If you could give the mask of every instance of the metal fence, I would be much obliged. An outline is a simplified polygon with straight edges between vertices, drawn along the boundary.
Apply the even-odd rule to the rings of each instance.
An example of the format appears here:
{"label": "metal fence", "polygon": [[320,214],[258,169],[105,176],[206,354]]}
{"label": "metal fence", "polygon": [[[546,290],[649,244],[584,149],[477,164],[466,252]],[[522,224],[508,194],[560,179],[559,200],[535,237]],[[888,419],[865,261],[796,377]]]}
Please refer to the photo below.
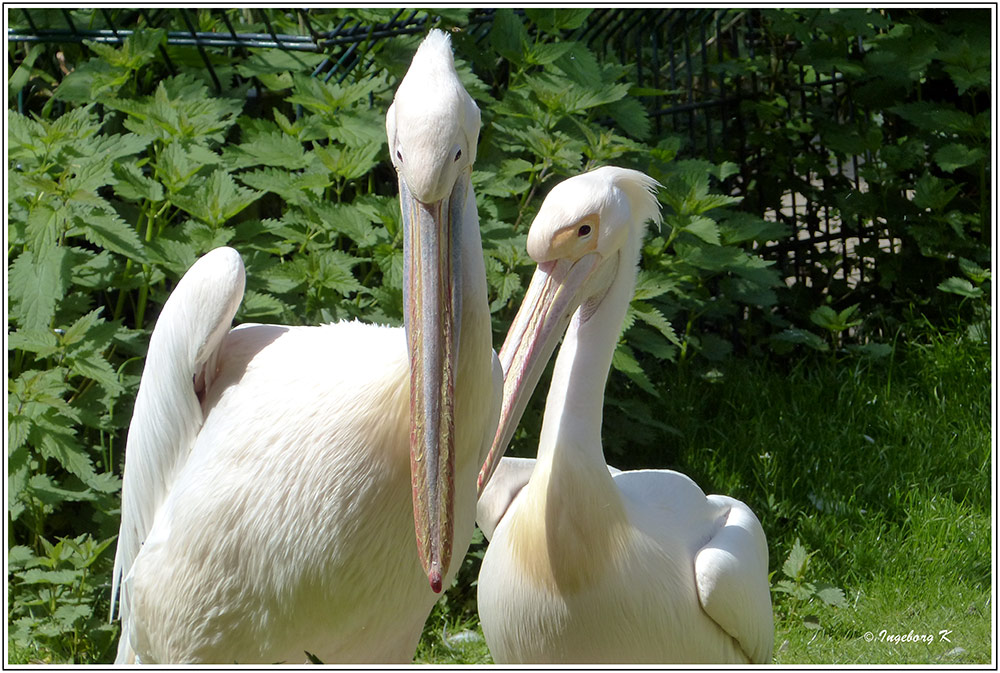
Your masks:
{"label": "metal fence", "polygon": [[[788,284],[828,284],[830,277],[843,279],[850,287],[866,281],[875,260],[861,251],[896,245],[869,222],[843,222],[837,211],[825,202],[814,201],[808,194],[832,182],[846,180],[858,191],[867,190],[859,170],[865,156],[849,158],[845,163],[816,142],[809,147],[818,157],[825,157],[825,169],[798,174],[792,165],[778,193],[755,193],[753,186],[768,160],[768,155],[748,149],[747,136],[754,129],[744,113],[745,103],[754,100],[776,81],[752,74],[750,76],[728,76],[724,64],[754,59],[762,50],[774,49],[761,38],[759,10],[594,8],[584,24],[566,36],[586,43],[600,57],[635,65],[635,82],[644,90],[660,92],[644,98],[656,137],[674,133],[685,138],[684,155],[733,161],[741,168],[727,186],[744,197],[744,208],[766,218],[786,222],[795,231],[793,236],[764,247],[759,252],[777,262]],[[167,29],[167,46],[195,48],[218,91],[217,54],[224,53],[231,58],[247,57],[250,49],[305,51],[325,54],[311,75],[340,82],[359,67],[365,72],[372,64],[371,52],[383,39],[424,33],[441,19],[434,10],[397,9],[386,22],[345,13],[334,25],[320,26],[312,9],[252,10],[253,21],[264,26],[263,32],[238,32],[226,10],[180,8],[97,8],[89,16],[89,25],[80,26],[68,9],[9,9],[8,43],[81,43],[84,39],[119,46],[136,25]],[[781,86],[787,87],[788,118],[832,101],[845,108],[850,116],[863,113],[853,108],[849,83],[836,74],[822,82],[806,82],[802,69],[785,61]],[[463,16],[462,28],[478,43],[488,38],[496,9],[473,9]],[[207,16],[226,30],[199,30],[199,17]],[[175,72],[168,50],[160,47],[168,71]]]}

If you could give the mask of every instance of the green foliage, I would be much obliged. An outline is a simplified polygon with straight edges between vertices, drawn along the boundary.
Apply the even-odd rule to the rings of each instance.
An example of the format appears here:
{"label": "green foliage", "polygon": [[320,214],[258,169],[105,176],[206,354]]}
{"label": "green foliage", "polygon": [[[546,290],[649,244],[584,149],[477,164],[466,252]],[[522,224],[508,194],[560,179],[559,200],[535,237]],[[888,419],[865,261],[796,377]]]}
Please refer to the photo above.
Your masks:
{"label": "green foliage", "polygon": [[[822,348],[808,333],[818,305],[840,312],[856,304],[857,328],[833,330],[835,352],[850,342],[866,344],[890,340],[904,325],[906,307],[916,305],[935,322],[959,314],[966,320],[981,322],[986,299],[958,279],[958,258],[986,268],[991,259],[990,178],[989,16],[978,10],[781,9],[761,11],[762,36],[771,48],[757,48],[755,57],[721,63],[717,71],[732,87],[748,76],[767,80],[759,95],[741,102],[741,112],[750,116],[742,160],[745,173],[754,180],[744,205],[757,212],[782,211],[782,196],[791,191],[800,195],[810,211],[838,223],[849,238],[862,228],[872,233],[852,251],[838,248],[811,251],[808,283],[799,282],[780,296],[781,318],[769,320],[775,327],[771,343],[781,349],[797,344]],[[859,278],[840,272],[849,254]],[[981,301],[952,302],[946,292]]]}
{"label": "green foliage", "polygon": [[784,611],[784,619],[799,620],[808,628],[821,628],[820,621],[815,614],[802,614],[808,605],[813,602],[844,609],[847,605],[843,590],[827,583],[810,581],[809,567],[811,558],[815,552],[807,552],[797,537],[781,569],[781,573],[787,578],[776,581],[772,591],[780,595],[785,595],[786,600],[778,605],[778,612]]}

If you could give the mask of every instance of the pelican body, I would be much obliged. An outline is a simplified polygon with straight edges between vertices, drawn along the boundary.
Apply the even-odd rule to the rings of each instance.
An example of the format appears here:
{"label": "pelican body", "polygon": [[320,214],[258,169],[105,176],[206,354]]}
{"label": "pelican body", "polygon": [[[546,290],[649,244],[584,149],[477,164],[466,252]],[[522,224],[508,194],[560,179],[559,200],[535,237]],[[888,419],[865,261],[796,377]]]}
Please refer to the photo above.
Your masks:
{"label": "pelican body", "polygon": [[[645,222],[660,218],[653,180],[636,171],[606,167],[564,181],[550,191],[528,233],[528,252],[539,265],[499,356],[505,371],[503,411],[491,452],[481,477],[487,483],[479,502],[479,524],[490,540],[478,581],[479,615],[486,640],[496,663],[741,663],[770,661],[773,637],[765,536],[757,519],[743,503],[725,496],[706,495],[689,477],[671,470],[618,471],[605,463],[601,442],[603,391],[625,313],[633,294]],[[568,322],[565,338],[555,364],[535,460],[505,458],[498,462],[540,373]]]}
{"label": "pelican body", "polygon": [[495,429],[502,373],[492,351],[484,265],[470,175],[479,131],[479,110],[457,80],[447,35],[435,30],[422,43],[387,115],[389,146],[399,175],[406,265],[405,329],[350,322],[307,327],[250,324],[228,329],[243,294],[244,270],[238,253],[222,247],[203,256],[180,281],[164,307],[153,332],[128,437],[114,589],[121,583],[119,663],[302,663],[312,654],[324,662],[411,662],[426,617],[441,590],[458,571],[450,555],[464,556],[475,524],[475,476]]}

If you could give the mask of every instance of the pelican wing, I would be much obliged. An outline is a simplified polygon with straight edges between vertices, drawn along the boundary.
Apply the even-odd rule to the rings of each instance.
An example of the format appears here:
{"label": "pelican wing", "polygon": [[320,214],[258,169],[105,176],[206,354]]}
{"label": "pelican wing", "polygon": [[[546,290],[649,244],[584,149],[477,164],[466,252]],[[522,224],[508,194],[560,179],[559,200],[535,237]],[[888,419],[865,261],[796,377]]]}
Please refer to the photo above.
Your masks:
{"label": "pelican wing", "polygon": [[768,582],[768,555],[765,535],[757,518],[744,503],[726,496],[710,495],[707,500],[728,510],[723,525],[695,557],[695,569],[698,592],[703,608],[707,614],[738,642],[753,663],[771,663],[774,637],[773,619]]}
{"label": "pelican wing", "polygon": [[492,380],[492,405],[489,413],[488,420],[478,458],[480,466],[485,461],[495,435],[502,408],[503,386],[504,378],[502,366],[495,349],[491,352]]}
{"label": "pelican wing", "polygon": [[477,503],[477,523],[487,539],[492,539],[493,533],[514,500],[528,481],[534,468],[535,459],[512,457],[503,457],[487,484]]}
{"label": "pelican wing", "polygon": [[121,520],[112,585],[111,616],[114,620],[116,598],[121,590],[120,615],[124,625],[129,621],[128,587],[124,582],[178,473],[186,461],[204,421],[201,401],[212,383],[220,357],[220,345],[228,332],[244,291],[245,273],[241,258],[234,249],[223,247],[209,252],[198,260],[180,280],[165,304],[152,333],[127,439],[123,486]]}

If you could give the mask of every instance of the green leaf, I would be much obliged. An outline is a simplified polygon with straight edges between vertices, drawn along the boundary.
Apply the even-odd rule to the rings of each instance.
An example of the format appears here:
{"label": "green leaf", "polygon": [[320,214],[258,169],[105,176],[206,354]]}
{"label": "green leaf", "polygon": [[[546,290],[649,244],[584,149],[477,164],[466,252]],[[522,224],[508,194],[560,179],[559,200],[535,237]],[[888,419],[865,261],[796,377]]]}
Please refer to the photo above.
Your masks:
{"label": "green leaf", "polygon": [[689,223],[683,227],[684,231],[693,235],[705,242],[712,245],[721,245],[719,230],[718,225],[712,219],[702,216],[698,216],[690,219]]}
{"label": "green leaf", "polygon": [[991,271],[982,267],[970,260],[960,256],[959,261],[959,265],[961,272],[974,283],[978,285],[991,278]]}
{"label": "green leaf", "polygon": [[651,132],[652,126],[647,109],[640,101],[632,97],[626,97],[606,105],[605,109],[615,122],[628,134],[634,138],[644,141],[648,140]]}
{"label": "green leaf", "polygon": [[848,605],[845,595],[842,589],[826,583],[817,583],[815,586],[815,595],[826,604],[836,607],[846,608]]}
{"label": "green leaf", "polygon": [[563,31],[571,31],[581,27],[593,10],[589,8],[570,8],[560,7],[558,8],[525,8],[525,15],[542,31],[557,36]]}
{"label": "green leaf", "polygon": [[37,261],[31,260],[31,255],[22,253],[11,264],[8,275],[8,288],[11,305],[11,313],[21,328],[36,330],[45,330],[49,328],[53,318],[57,301],[63,296],[68,285],[70,269],[66,263],[68,258],[66,247],[51,247],[44,251]]}
{"label": "green leaf", "polygon": [[646,374],[642,369],[631,350],[628,346],[623,343],[619,343],[612,358],[612,364],[613,368],[624,373],[642,389],[646,392],[659,398],[659,394]]}
{"label": "green leaf", "polygon": [[974,287],[969,280],[963,278],[951,277],[937,285],[937,289],[941,291],[969,298],[975,298],[983,296],[982,288]]}
{"label": "green leaf", "polygon": [[912,202],[919,207],[929,209],[935,212],[939,212],[945,208],[960,191],[960,186],[952,184],[948,186],[951,182],[936,177],[925,172],[915,184],[915,193]]}
{"label": "green leaf", "polygon": [[223,153],[224,159],[234,168],[242,168],[250,166],[263,165],[295,170],[307,167],[309,163],[302,143],[296,138],[279,131],[274,131],[269,133],[259,134],[249,141],[236,146],[226,148]]}
{"label": "green leaf", "polygon": [[781,332],[770,337],[771,340],[779,343],[794,344],[802,344],[818,351],[824,352],[829,350],[828,344],[819,336],[807,330],[795,328],[787,328]]}
{"label": "green leaf", "polygon": [[221,169],[216,169],[205,183],[196,189],[186,188],[183,192],[170,195],[170,202],[193,216],[215,228],[220,226],[257,200],[261,196],[260,192],[246,189],[237,185],[230,174]]}
{"label": "green leaf", "polygon": [[31,72],[35,62],[39,56],[45,51],[45,46],[41,44],[34,44],[12,75],[8,79],[8,95],[9,99],[14,99],[17,95],[27,84],[31,76]]}
{"label": "green leaf", "polygon": [[105,249],[125,256],[139,262],[148,262],[144,246],[133,228],[122,220],[113,210],[111,214],[94,210],[90,212],[89,217],[74,217],[74,223],[81,228],[84,236],[87,240]]}
{"label": "green leaf", "polygon": [[9,335],[8,342],[8,348],[35,353],[43,358],[52,355],[58,348],[58,341],[55,333],[50,330],[28,329],[21,329]]}
{"label": "green leaf", "polygon": [[31,585],[36,584],[69,585],[78,580],[80,572],[76,570],[44,570],[36,568],[32,568],[22,573],[17,573],[16,576],[22,583]]}
{"label": "green leaf", "polygon": [[353,180],[367,174],[378,162],[382,147],[381,139],[378,143],[372,142],[362,146],[320,147],[315,148],[314,152],[331,172],[347,180]]}
{"label": "green leaf", "polygon": [[239,175],[239,180],[248,186],[263,192],[271,192],[277,194],[290,203],[297,205],[303,205],[309,202],[309,195],[320,196],[323,190],[331,184],[331,180],[327,174],[318,172],[292,172],[278,168],[264,168]]}
{"label": "green leaf", "polygon": [[118,162],[113,165],[112,170],[115,180],[115,192],[119,197],[129,201],[138,202],[145,200],[156,202],[164,200],[164,190],[160,183],[146,176],[135,162],[123,163]]}
{"label": "green leaf", "polygon": [[658,309],[640,301],[633,301],[630,307],[631,312],[638,318],[650,326],[657,330],[674,345],[679,347],[682,345],[671,324]]}
{"label": "green leaf", "polygon": [[734,245],[750,241],[761,243],[783,239],[790,235],[791,229],[788,225],[777,221],[763,219],[753,214],[740,211],[734,211],[720,218],[719,225],[721,241],[727,245]]}
{"label": "green leaf", "polygon": [[782,569],[783,574],[793,580],[800,580],[804,578],[808,567],[809,559],[810,555],[797,537],[792,548],[783,564]]}
{"label": "green leaf", "polygon": [[982,160],[986,157],[986,153],[984,149],[978,147],[970,149],[965,145],[958,143],[951,143],[940,148],[934,155],[935,162],[946,172],[953,172],[958,169],[978,162]]}
{"label": "green leaf", "polygon": [[513,64],[520,64],[529,41],[527,33],[520,19],[511,9],[501,8],[495,12],[490,32],[490,42],[494,49],[502,56]]}

